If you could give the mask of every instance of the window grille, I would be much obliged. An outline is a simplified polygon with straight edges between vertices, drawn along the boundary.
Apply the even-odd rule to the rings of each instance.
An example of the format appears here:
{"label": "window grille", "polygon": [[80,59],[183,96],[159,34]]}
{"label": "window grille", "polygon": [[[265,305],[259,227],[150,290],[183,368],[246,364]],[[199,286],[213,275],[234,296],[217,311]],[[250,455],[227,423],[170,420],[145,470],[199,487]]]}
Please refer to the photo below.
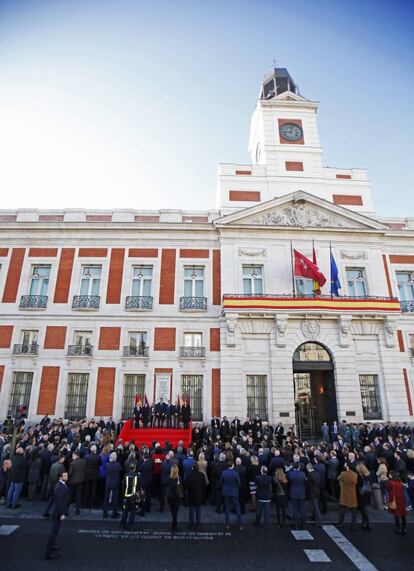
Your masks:
{"label": "window grille", "polygon": [[86,416],[86,410],[88,390],[89,374],[87,373],[70,373],[68,379],[67,393],[66,397],[65,412],[65,418],[72,419],[82,418]]}
{"label": "window grille", "polygon": [[192,415],[192,420],[197,421],[203,421],[203,375],[182,375],[181,384],[181,392],[182,398],[189,401]]}
{"label": "window grille", "polygon": [[381,412],[381,407],[378,386],[378,375],[359,375],[360,383],[361,397],[364,419],[369,420],[380,419],[382,415]]}
{"label": "window grille", "polygon": [[123,400],[122,411],[122,418],[127,419],[132,417],[133,411],[135,405],[135,401],[136,395],[140,395],[144,405],[145,387],[145,374],[126,374],[124,377]]}
{"label": "window grille", "polygon": [[267,380],[266,375],[247,375],[247,415],[251,418],[257,415],[263,420],[268,420],[267,393]]}
{"label": "window grille", "polygon": [[33,378],[33,372],[15,372],[14,375],[10,398],[9,405],[8,414],[14,416],[16,411],[16,407],[20,405],[24,405],[29,409],[30,400]]}

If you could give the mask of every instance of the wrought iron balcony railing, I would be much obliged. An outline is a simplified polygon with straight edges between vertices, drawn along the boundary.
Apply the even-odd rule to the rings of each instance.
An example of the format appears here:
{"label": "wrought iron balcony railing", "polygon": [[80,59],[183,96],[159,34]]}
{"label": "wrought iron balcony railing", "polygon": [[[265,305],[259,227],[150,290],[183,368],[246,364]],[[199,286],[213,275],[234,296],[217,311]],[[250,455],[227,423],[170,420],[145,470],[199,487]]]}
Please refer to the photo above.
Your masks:
{"label": "wrought iron balcony railing", "polygon": [[68,356],[92,356],[93,350],[93,346],[89,345],[69,345],[68,348]]}
{"label": "wrought iron balcony railing", "polygon": [[22,309],[42,309],[46,308],[47,304],[48,296],[44,295],[22,295],[20,301],[19,307]]}
{"label": "wrought iron balcony railing", "polygon": [[205,358],[205,347],[180,347],[180,358]]}
{"label": "wrought iron balcony railing", "polygon": [[180,310],[194,310],[203,311],[207,310],[207,297],[180,297]]}
{"label": "wrought iron balcony railing", "polygon": [[125,310],[152,310],[153,306],[153,296],[126,296]]}
{"label": "wrought iron balcony railing", "polygon": [[38,353],[38,344],[14,344],[13,349],[13,355],[37,355]]}
{"label": "wrought iron balcony railing", "polygon": [[409,313],[414,312],[414,301],[412,300],[410,301],[400,301],[401,311],[401,312],[405,313]]}
{"label": "wrought iron balcony railing", "polygon": [[123,349],[123,356],[126,357],[148,357],[149,355],[149,347],[147,346],[124,346]]}
{"label": "wrought iron balcony railing", "polygon": [[73,299],[72,308],[75,309],[98,309],[100,304],[100,296],[96,295],[75,295]]}
{"label": "wrought iron balcony railing", "polygon": [[224,311],[235,310],[239,312],[242,310],[250,311],[255,310],[279,311],[283,310],[290,311],[327,311],[340,312],[345,311],[363,313],[371,312],[380,313],[401,313],[400,301],[394,297],[368,296],[361,297],[353,296],[335,297],[328,295],[310,296],[288,293],[290,294],[225,294],[223,297],[223,302],[222,306]]}

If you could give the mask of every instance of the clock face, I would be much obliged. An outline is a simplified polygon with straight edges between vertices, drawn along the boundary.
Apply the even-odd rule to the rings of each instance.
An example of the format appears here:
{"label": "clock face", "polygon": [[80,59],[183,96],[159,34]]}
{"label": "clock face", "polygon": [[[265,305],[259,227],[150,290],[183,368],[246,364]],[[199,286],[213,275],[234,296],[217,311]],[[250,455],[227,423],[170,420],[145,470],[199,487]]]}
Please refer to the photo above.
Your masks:
{"label": "clock face", "polygon": [[303,137],[303,133],[302,129],[299,125],[292,123],[283,123],[279,128],[280,136],[284,139],[288,141],[298,141]]}

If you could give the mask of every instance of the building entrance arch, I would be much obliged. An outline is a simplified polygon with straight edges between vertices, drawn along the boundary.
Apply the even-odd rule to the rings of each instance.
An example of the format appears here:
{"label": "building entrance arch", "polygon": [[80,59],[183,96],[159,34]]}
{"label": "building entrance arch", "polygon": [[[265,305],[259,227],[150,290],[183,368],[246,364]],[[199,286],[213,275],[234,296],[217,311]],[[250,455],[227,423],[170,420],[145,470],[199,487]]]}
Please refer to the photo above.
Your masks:
{"label": "building entrance arch", "polygon": [[293,354],[293,376],[295,400],[295,408],[296,424],[299,436],[302,440],[315,439],[321,439],[321,425],[326,421],[330,427],[337,418],[337,406],[334,371],[334,364],[330,352],[321,344],[314,342],[306,342],[299,346]]}

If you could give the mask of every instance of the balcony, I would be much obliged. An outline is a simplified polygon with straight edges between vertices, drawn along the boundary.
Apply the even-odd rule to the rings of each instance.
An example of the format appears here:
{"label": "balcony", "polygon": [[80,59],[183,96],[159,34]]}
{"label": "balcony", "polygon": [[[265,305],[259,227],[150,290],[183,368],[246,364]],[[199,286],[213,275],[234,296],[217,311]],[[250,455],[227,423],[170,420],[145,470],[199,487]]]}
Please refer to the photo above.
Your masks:
{"label": "balcony", "polygon": [[185,311],[207,311],[207,297],[180,297],[180,310]]}
{"label": "balcony", "polygon": [[180,352],[179,354],[180,358],[187,359],[201,359],[205,358],[205,347],[189,347],[185,346],[187,347],[180,347]]}
{"label": "balcony", "polygon": [[69,345],[68,347],[68,351],[67,355],[70,356],[82,356],[80,357],[86,356],[90,357],[93,353],[93,346],[89,345]]}
{"label": "balcony", "polygon": [[80,310],[85,309],[90,310],[94,310],[99,309],[100,301],[100,296],[94,295],[75,295],[73,299],[72,309]]}
{"label": "balcony", "polygon": [[354,313],[365,314],[369,313],[380,314],[396,314],[401,312],[400,301],[396,298],[367,296],[363,298],[359,297],[333,297],[324,295],[318,296],[294,296],[291,294],[225,294],[223,297],[223,311],[229,312],[233,310],[237,313],[243,312],[250,313],[259,311],[262,312],[282,312],[280,311],[309,313],[313,312],[324,313]]}
{"label": "balcony", "polygon": [[149,347],[147,346],[124,346],[123,349],[123,357],[137,357],[137,358],[141,357],[148,358],[149,354]]}
{"label": "balcony", "polygon": [[38,353],[38,344],[14,344],[13,349],[13,355],[37,355]]}
{"label": "balcony", "polygon": [[401,311],[403,313],[414,313],[414,300],[409,300],[411,301],[400,301]]}
{"label": "balcony", "polygon": [[22,295],[20,301],[19,309],[45,309],[47,305],[48,296],[44,295]]}
{"label": "balcony", "polygon": [[125,308],[127,311],[142,310],[153,310],[153,296],[127,296],[126,299]]}

